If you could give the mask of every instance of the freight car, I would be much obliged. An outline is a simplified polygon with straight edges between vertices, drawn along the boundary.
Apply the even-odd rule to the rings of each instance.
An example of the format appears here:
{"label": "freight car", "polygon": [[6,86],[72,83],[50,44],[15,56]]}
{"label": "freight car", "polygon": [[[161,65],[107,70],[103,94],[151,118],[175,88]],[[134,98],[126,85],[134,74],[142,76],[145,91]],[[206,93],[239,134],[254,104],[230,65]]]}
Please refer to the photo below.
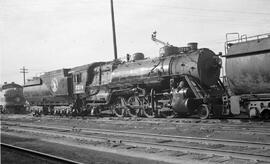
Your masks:
{"label": "freight car", "polygon": [[[224,114],[222,106],[222,96],[224,93],[224,87],[219,79],[221,64],[221,60],[214,52],[206,48],[197,49],[197,43],[191,43],[184,47],[177,47],[167,44],[161,48],[160,56],[155,58],[145,58],[143,53],[134,53],[132,61],[129,54],[126,61],[115,60],[110,62],[98,62],[69,69],[64,69],[48,72],[41,76],[28,81],[24,89],[24,93],[31,106],[37,110],[44,110],[49,113],[93,114],[97,114],[103,111],[109,110],[119,117],[130,116],[134,117],[139,116],[153,117],[158,116],[172,117],[176,114],[181,116],[186,115],[198,114],[202,118],[206,118],[210,115],[220,115]],[[151,39],[157,41],[156,37],[154,34]]]}
{"label": "freight car", "polygon": [[11,83],[7,83],[5,82],[4,84],[0,86],[0,103],[1,113],[25,113],[25,101],[26,103],[23,93],[23,87],[13,82]]}
{"label": "freight car", "polygon": [[[270,33],[266,34],[249,37],[245,35],[240,36],[238,33],[232,33],[237,35],[237,39],[228,41],[226,41],[225,46],[225,59],[226,77],[228,85],[229,90],[231,91],[231,95],[225,98],[225,103],[232,113],[233,114],[239,114],[242,112],[248,113],[250,117],[262,117],[266,119],[270,119],[270,51]],[[226,37],[230,36],[228,33]]]}

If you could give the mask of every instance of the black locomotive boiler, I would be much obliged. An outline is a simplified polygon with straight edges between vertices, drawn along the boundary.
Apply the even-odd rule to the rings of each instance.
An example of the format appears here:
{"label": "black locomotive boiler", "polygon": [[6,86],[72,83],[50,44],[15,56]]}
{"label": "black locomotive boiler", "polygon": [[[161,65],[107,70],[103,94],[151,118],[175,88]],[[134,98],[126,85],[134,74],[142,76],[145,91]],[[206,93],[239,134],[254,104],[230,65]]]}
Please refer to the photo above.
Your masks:
{"label": "black locomotive boiler", "polygon": [[[167,44],[161,48],[160,56],[155,58],[145,58],[143,53],[134,53],[132,60],[128,54],[127,61],[116,60],[109,62],[98,62],[69,69],[65,69],[48,72],[41,76],[28,81],[24,89],[25,96],[28,100],[32,108],[49,111],[51,113],[60,113],[97,114],[103,111],[110,110],[118,117],[131,116],[143,116],[150,117],[161,116],[170,117],[176,114],[181,115],[186,115],[199,114],[201,118],[207,118],[210,114],[219,115],[223,114],[222,107],[222,96],[224,89],[219,79],[221,64],[221,60],[212,50],[205,48],[197,49],[197,43],[191,43],[186,47],[177,47]],[[153,40],[157,40],[154,35]]]}

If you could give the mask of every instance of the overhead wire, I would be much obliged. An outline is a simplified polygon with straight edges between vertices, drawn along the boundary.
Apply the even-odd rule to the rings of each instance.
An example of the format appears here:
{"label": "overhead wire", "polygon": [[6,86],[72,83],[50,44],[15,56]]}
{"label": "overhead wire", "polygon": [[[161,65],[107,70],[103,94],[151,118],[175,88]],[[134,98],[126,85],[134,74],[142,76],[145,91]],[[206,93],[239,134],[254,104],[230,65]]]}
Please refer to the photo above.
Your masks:
{"label": "overhead wire", "polygon": [[[168,3],[160,5],[160,4],[155,3],[149,4],[151,3],[147,3],[140,1],[133,1],[135,2],[129,2],[128,4],[130,5],[132,3],[132,5],[136,5],[141,7],[145,7],[149,6],[161,8],[173,9],[177,9],[190,10],[197,11],[214,12],[231,13],[244,14],[248,14],[255,15],[253,14],[262,15],[270,15],[270,12],[260,12],[248,11],[236,10],[220,9],[218,6],[218,9],[206,8],[198,8],[190,7],[175,5],[168,5]],[[120,3],[119,1],[119,4],[126,4],[124,3]],[[154,2],[156,2],[155,0]]]}

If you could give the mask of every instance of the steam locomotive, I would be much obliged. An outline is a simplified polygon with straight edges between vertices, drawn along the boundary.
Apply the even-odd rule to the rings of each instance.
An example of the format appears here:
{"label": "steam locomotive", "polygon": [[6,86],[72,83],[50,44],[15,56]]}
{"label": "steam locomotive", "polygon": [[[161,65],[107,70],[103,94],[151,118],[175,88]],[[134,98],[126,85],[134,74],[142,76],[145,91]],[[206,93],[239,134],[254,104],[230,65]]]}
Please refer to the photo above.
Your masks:
{"label": "steam locomotive", "polygon": [[23,95],[23,87],[13,82],[11,83],[4,83],[4,84],[0,86],[0,105],[1,113],[24,113],[25,111],[25,99]]}
{"label": "steam locomotive", "polygon": [[145,58],[143,53],[134,53],[132,60],[130,55],[127,55],[126,61],[117,60],[106,62],[97,62],[69,69],[61,69],[44,73],[39,77],[35,77],[27,82],[24,88],[24,95],[28,101],[33,111],[41,111],[45,114],[72,115],[85,115],[89,114],[96,115],[104,111],[112,111],[112,113],[119,117],[129,116],[134,117],[140,116],[153,117],[173,117],[176,115],[196,115],[203,119],[213,115],[220,116],[229,113],[223,109],[223,101],[222,97],[226,91],[225,88],[219,78],[222,61],[214,52],[206,48],[197,49],[197,43],[190,43],[185,47],[177,47],[161,41],[156,38],[155,32],[151,39],[157,42],[164,43],[164,45],[160,50],[160,56],[155,58]]}

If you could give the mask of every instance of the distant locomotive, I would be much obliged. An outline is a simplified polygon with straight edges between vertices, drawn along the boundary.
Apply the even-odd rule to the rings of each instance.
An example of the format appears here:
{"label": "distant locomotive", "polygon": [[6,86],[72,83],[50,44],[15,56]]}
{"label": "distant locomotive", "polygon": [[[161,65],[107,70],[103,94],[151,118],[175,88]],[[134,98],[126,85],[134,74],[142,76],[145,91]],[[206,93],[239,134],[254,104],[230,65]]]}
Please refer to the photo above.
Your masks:
{"label": "distant locomotive", "polygon": [[23,87],[19,85],[12,82],[13,83],[4,83],[4,85],[0,86],[0,103],[1,113],[24,113],[25,111],[25,101],[26,103],[23,93]]}
{"label": "distant locomotive", "polygon": [[228,106],[227,106],[233,114],[240,114],[240,112],[244,112],[248,113],[252,117],[257,116],[262,117],[266,119],[270,119],[270,51],[270,33],[251,37],[247,37],[246,35],[239,36],[237,32],[238,39],[234,40],[227,41],[225,45],[225,50],[226,54],[224,55],[225,59],[226,76],[229,90],[232,92],[226,99]]}
{"label": "distant locomotive", "polygon": [[[29,102],[32,110],[38,110],[50,114],[83,114],[99,114],[101,111],[110,110],[118,117],[129,116],[143,116],[150,117],[161,116],[170,117],[176,114],[181,115],[187,115],[198,114],[202,118],[207,118],[210,114],[219,115],[223,115],[222,100],[222,96],[224,93],[224,87],[219,79],[221,64],[221,60],[214,52],[207,48],[197,49],[197,43],[191,43],[186,47],[177,47],[167,44],[160,50],[160,57],[150,59],[144,57],[143,53],[137,53],[133,55],[133,61],[128,54],[126,62],[116,60],[109,62],[98,62],[69,69],[64,69],[48,72],[40,76],[28,81],[24,88],[24,95]],[[151,37],[155,41],[162,42],[157,40],[155,34]]]}

